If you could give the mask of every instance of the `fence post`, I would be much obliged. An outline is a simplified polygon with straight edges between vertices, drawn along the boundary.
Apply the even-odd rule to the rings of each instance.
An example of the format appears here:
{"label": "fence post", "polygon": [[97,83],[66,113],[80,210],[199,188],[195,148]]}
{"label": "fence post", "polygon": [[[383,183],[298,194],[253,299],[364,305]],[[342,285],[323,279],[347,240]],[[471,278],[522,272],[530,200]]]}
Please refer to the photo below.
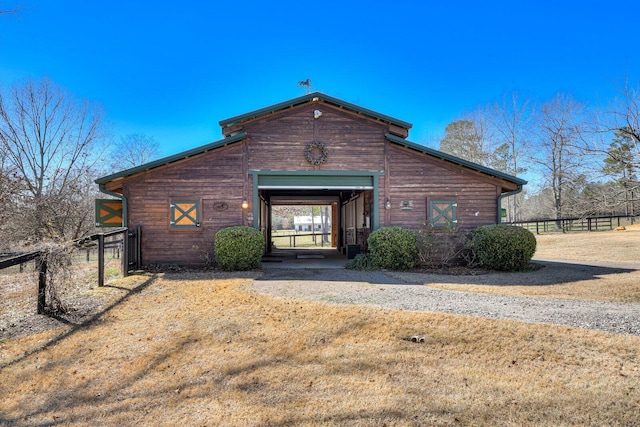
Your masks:
{"label": "fence post", "polygon": [[37,314],[45,314],[46,296],[46,285],[47,267],[47,263],[45,258],[39,255],[37,259],[39,274],[38,286],[37,309]]}
{"label": "fence post", "polygon": [[123,277],[127,277],[129,268],[130,249],[129,244],[129,231],[127,227],[123,233],[123,241],[122,264],[122,269]]}
{"label": "fence post", "polygon": [[100,233],[98,236],[98,287],[104,286],[104,234]]}
{"label": "fence post", "polygon": [[142,266],[142,234],[141,225],[136,226],[136,270],[140,270]]}

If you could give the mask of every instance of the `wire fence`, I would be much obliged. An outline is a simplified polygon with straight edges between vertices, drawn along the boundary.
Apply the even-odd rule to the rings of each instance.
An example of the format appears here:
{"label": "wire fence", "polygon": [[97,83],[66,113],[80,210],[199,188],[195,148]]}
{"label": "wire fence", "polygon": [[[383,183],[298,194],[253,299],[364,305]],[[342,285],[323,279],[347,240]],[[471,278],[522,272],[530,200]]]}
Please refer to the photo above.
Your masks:
{"label": "wire fence", "polygon": [[128,274],[132,258],[135,266],[139,266],[140,255],[139,244],[140,229],[132,230],[121,229],[110,232],[97,234],[78,241],[72,246],[64,250],[65,256],[64,267],[65,273],[63,281],[52,288],[50,282],[53,278],[48,261],[49,254],[46,250],[21,253],[8,253],[0,254],[0,292],[4,304],[0,304],[0,333],[3,324],[20,315],[29,305],[31,309],[37,304],[37,314],[44,314],[52,303],[52,291],[55,291],[56,296],[67,301],[76,298],[87,290]]}

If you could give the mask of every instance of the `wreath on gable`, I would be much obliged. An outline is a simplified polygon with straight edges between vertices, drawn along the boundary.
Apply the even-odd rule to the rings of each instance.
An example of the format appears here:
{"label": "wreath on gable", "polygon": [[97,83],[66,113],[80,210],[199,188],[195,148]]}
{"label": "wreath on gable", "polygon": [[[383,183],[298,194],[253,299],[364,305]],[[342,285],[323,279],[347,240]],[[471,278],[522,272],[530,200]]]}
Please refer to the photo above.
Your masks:
{"label": "wreath on gable", "polygon": [[319,165],[323,163],[327,160],[328,154],[328,150],[322,142],[318,141],[314,141],[307,144],[304,151],[305,156],[308,162],[314,165]]}

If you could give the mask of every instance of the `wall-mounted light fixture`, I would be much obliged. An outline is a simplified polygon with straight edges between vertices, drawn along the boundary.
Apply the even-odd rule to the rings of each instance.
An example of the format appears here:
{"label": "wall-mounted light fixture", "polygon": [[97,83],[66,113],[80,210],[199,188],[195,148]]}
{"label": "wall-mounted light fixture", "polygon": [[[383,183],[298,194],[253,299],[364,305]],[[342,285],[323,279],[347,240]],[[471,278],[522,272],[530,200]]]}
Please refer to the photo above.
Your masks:
{"label": "wall-mounted light fixture", "polygon": [[385,209],[391,209],[391,203],[389,198],[387,198],[385,205]]}
{"label": "wall-mounted light fixture", "polygon": [[403,210],[412,210],[413,208],[413,201],[401,201],[400,204],[400,209]]}
{"label": "wall-mounted light fixture", "polygon": [[242,203],[242,205],[241,205],[243,209],[247,209],[249,206],[248,202],[245,200],[243,200]]}
{"label": "wall-mounted light fixture", "polygon": [[314,112],[314,118],[317,119],[322,116],[323,112],[317,109]]}

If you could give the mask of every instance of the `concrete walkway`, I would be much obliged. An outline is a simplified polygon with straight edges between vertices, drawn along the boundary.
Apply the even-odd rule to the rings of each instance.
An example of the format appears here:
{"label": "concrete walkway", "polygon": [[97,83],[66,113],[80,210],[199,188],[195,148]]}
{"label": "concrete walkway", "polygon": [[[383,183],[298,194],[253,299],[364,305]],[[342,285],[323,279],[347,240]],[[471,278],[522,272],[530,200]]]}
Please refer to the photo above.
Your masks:
{"label": "concrete walkway", "polygon": [[334,248],[315,248],[311,249],[277,249],[264,256],[262,260],[262,269],[343,269],[349,260],[341,252]]}

